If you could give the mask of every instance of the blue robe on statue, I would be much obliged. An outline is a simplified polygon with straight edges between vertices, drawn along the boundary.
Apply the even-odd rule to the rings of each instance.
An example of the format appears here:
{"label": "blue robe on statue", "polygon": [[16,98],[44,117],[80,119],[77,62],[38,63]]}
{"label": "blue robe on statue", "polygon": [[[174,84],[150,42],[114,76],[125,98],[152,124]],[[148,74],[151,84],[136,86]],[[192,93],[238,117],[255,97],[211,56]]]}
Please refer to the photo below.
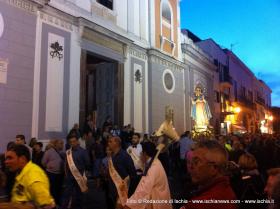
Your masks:
{"label": "blue robe on statue", "polygon": [[209,121],[212,116],[209,106],[207,102],[203,97],[204,96],[196,96],[192,104],[191,113],[191,115],[192,119],[197,123],[195,124],[198,128],[199,127],[207,126],[209,123]]}

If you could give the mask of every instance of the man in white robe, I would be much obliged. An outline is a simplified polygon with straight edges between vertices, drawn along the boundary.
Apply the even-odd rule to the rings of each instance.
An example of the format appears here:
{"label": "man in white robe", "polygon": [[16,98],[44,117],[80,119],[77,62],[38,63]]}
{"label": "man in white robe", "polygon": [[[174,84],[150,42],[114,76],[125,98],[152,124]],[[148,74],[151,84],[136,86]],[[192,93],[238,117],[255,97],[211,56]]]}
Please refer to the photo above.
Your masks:
{"label": "man in white robe", "polygon": [[150,142],[145,142],[142,146],[143,151],[142,152],[141,159],[145,165],[145,169],[149,169],[143,174],[147,173],[141,179],[133,195],[128,199],[126,204],[124,208],[127,209],[172,209],[171,198],[170,193],[167,176],[161,163],[158,159],[155,159],[149,168],[150,161],[151,163],[152,158],[155,154],[156,149],[154,144]]}

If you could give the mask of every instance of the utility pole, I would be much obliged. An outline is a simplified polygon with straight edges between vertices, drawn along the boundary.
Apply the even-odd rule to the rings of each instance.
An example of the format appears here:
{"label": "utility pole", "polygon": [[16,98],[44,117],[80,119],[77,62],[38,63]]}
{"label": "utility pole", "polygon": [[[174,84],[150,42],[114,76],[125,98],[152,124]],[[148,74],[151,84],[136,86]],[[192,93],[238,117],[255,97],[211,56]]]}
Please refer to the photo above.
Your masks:
{"label": "utility pole", "polygon": [[230,50],[232,51],[234,46],[238,44],[238,42],[230,44]]}

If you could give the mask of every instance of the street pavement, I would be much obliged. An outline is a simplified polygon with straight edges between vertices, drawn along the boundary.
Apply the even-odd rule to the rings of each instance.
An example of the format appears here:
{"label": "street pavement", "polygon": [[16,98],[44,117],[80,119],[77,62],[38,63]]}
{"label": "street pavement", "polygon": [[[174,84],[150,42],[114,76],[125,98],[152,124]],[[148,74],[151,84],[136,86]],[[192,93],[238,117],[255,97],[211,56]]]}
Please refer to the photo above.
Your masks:
{"label": "street pavement", "polygon": [[85,194],[84,199],[84,209],[105,209],[107,208],[106,201],[105,191],[101,188],[98,188],[97,186],[92,179],[89,179],[88,184],[89,188],[89,192]]}

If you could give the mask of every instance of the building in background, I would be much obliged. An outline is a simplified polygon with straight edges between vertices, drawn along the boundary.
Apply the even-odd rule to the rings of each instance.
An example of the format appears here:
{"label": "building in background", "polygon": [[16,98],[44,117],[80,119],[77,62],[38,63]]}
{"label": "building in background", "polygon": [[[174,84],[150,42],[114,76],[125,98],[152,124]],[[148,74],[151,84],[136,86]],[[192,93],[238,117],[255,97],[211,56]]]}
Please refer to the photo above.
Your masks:
{"label": "building in background", "polygon": [[15,140],[15,136],[22,133],[26,135],[27,139],[31,137],[32,123],[33,100],[34,82],[34,68],[36,37],[37,15],[37,6],[39,5],[31,2],[24,2],[24,4],[14,4],[14,1],[0,1],[0,137],[1,143],[0,150],[2,151],[6,149],[7,142]]}
{"label": "building in background", "polygon": [[190,117],[191,113],[190,97],[194,97],[194,91],[197,86],[202,86],[203,94],[209,105],[212,115],[210,122],[210,126],[214,127],[217,133],[219,130],[219,125],[220,109],[218,105],[217,94],[219,91],[219,85],[218,74],[216,70],[216,66],[214,64],[214,60],[204,52],[196,44],[195,46],[195,41],[200,40],[197,36],[190,31],[183,29],[181,35],[182,61],[186,64],[185,73],[185,85],[186,93],[185,91],[186,99],[185,99],[187,106],[186,111],[186,115],[187,129],[190,130],[192,129],[194,124]]}
{"label": "building in background", "polygon": [[229,50],[225,50],[228,57],[228,66],[230,75],[232,79],[233,86],[230,92],[230,96],[232,99],[230,104],[234,107],[239,107],[241,111],[236,116],[232,122],[232,132],[242,132],[243,130],[250,133],[256,133],[255,124],[255,120],[254,109],[255,111],[253,96],[254,83],[255,76],[250,70],[233,52]]}
{"label": "building in background", "polygon": [[[232,73],[237,69],[244,71],[250,82],[237,83],[237,93],[245,84],[245,94],[247,98],[270,100],[270,89],[263,86],[263,91],[253,86],[252,74],[233,53],[224,51],[212,40],[201,40],[189,31],[180,29],[180,5],[178,0],[85,0],[81,1],[69,0],[28,0],[6,1],[0,0],[0,127],[0,139],[4,146],[18,134],[25,134],[27,139],[33,137],[43,140],[54,138],[64,138],[75,123],[79,123],[82,129],[90,115],[94,115],[94,125],[101,128],[106,118],[110,117],[113,123],[119,126],[131,124],[137,132],[150,133],[157,129],[167,115],[171,113],[174,125],[179,134],[193,127],[190,110],[191,98],[196,85],[200,84],[203,88],[213,116],[209,123],[219,132],[220,126],[227,133],[232,132],[234,126],[253,132],[257,127],[251,108],[245,115],[245,107],[235,99],[234,81],[242,81]],[[268,110],[270,103],[265,102],[264,108],[267,114],[264,118],[271,116]],[[261,122],[263,117],[259,117]]]}
{"label": "building in background", "polygon": [[274,118],[273,113],[271,109],[271,94],[272,92],[270,88],[261,80],[255,79],[254,82],[254,87],[255,115],[256,119],[255,121],[255,125],[256,129],[260,131],[262,133],[269,133],[269,134],[273,133],[274,129],[273,128],[273,124]]}
{"label": "building in background", "polygon": [[278,107],[272,107],[271,109],[273,117],[273,132],[279,134],[280,134],[280,108]]}
{"label": "building in background", "polygon": [[213,58],[219,74],[219,82],[220,90],[218,93],[220,96],[220,130],[222,134],[233,133],[256,133],[260,132],[265,133],[272,133],[272,123],[273,117],[270,110],[271,104],[271,89],[262,81],[257,79],[250,69],[231,51],[227,49],[222,49],[216,42],[211,39],[205,40],[198,40],[195,44],[205,51],[209,56]]}
{"label": "building in background", "polygon": [[228,133],[229,129],[231,125],[231,120],[236,113],[231,105],[230,94],[232,86],[232,79],[229,72],[228,61],[228,57],[224,51],[214,40],[210,39],[203,40],[197,39],[195,44],[211,57],[215,66],[215,69],[214,92],[213,94],[215,99],[215,114],[216,112],[215,129],[216,133],[220,133],[224,134]]}
{"label": "building in background", "polygon": [[25,134],[27,138],[34,137],[42,140],[53,138],[65,138],[74,123],[79,123],[82,129],[87,120],[89,115],[94,113],[96,126],[101,128],[107,116],[111,118],[114,124],[121,126],[131,124],[137,132],[146,133],[151,133],[159,127],[168,112],[172,111],[174,125],[180,134],[187,128],[186,110],[189,104],[185,95],[185,72],[186,66],[182,61],[181,45],[180,14],[179,1],[175,0],[152,1],[144,0],[86,0],[82,1],[64,0],[19,0],[17,1],[1,1],[0,14],[1,14],[0,61],[5,77],[0,84],[1,110],[1,139],[4,143],[13,140],[15,135],[19,133]]}

